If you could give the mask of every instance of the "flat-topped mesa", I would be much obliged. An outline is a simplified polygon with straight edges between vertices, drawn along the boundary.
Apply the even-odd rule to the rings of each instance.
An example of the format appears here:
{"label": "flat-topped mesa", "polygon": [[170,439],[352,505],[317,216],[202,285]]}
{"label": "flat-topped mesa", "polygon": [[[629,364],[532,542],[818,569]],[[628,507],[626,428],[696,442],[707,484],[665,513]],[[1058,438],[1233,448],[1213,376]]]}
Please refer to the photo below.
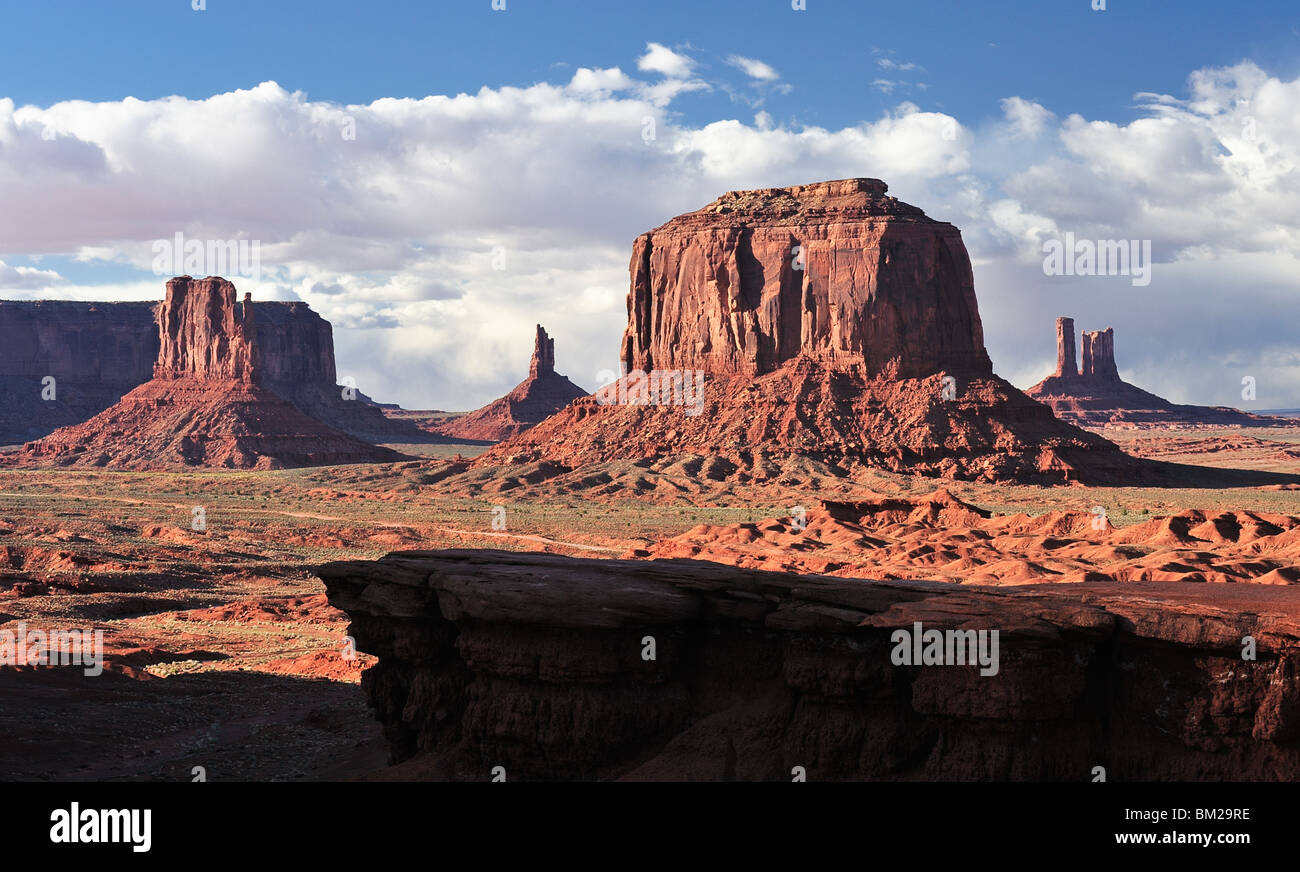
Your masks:
{"label": "flat-topped mesa", "polygon": [[923,377],[944,371],[987,376],[993,370],[984,346],[970,262],[958,229],[888,195],[883,180],[859,178],[780,188],[728,192],[701,209],[677,217],[636,239],[630,266],[629,320],[619,356],[627,370],[700,369],[714,375],[762,375],[799,356],[815,358],[834,367],[863,366],[869,375],[890,371],[901,377]]}
{"label": "flat-topped mesa", "polygon": [[[113,405],[126,393],[152,379],[161,353],[159,314],[164,302],[43,301],[0,301],[0,445],[36,440],[60,427],[82,423]],[[255,303],[256,381],[293,403],[300,411],[365,440],[380,442],[414,442],[424,438],[411,422],[389,419],[367,400],[347,401],[337,384],[332,326],[305,302],[268,300]],[[160,370],[158,378],[171,381],[179,379],[176,359],[189,356],[173,329],[171,363]],[[42,399],[46,375],[57,379],[57,400]],[[179,323],[182,313],[174,308],[168,312],[172,323]],[[240,315],[251,308],[246,301],[232,307]],[[197,293],[192,285],[185,297]]]}
{"label": "flat-topped mesa", "polygon": [[154,379],[236,380],[251,383],[258,381],[259,363],[254,307],[249,293],[240,303],[234,284],[223,278],[213,277],[201,279],[182,276],[168,280],[165,298],[158,311],[160,348],[158,360],[154,367]]}
{"label": "flat-topped mesa", "polygon": [[530,364],[530,377],[535,378],[542,375],[554,373],[554,340],[550,338],[544,328],[539,323],[536,327],[536,334],[534,351]]}
{"label": "flat-topped mesa", "polygon": [[1078,376],[1078,360],[1075,341],[1074,322],[1072,318],[1064,317],[1058,317],[1056,321],[1057,341],[1057,366],[1053,377],[1060,378],[1071,378]]}

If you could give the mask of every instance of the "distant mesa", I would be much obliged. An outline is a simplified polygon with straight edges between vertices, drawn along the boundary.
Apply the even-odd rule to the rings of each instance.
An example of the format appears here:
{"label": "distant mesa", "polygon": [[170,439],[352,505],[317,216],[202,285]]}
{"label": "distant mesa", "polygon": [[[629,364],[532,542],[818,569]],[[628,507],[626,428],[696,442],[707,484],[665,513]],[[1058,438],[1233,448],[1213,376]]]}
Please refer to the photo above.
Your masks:
{"label": "distant mesa", "polygon": [[484,407],[431,427],[430,431],[448,437],[467,440],[500,441],[522,433],[558,412],[587,392],[554,370],[554,342],[541,325],[537,325],[534,348],[528,377],[507,394]]}
{"label": "distant mesa", "polygon": [[403,456],[389,449],[370,445],[305,414],[266,385],[276,373],[277,358],[264,356],[256,320],[262,305],[253,303],[249,295],[238,301],[235,286],[219,276],[200,279],[183,276],[168,281],[166,296],[157,313],[159,352],[153,367],[153,378],[126,394],[117,403],[82,424],[62,428],[42,439],[26,443],[16,462],[137,469],[195,466],[255,469],[398,460]]}
{"label": "distant mesa", "polygon": [[[959,230],[887,195],[887,185],[878,179],[859,178],[787,187],[731,192],[636,238],[631,258],[628,321],[619,352],[625,375],[619,384],[578,400],[560,413],[479,457],[476,464],[550,462],[572,467],[595,462],[657,458],[665,462],[689,454],[725,457],[740,475],[768,476],[767,453],[802,454],[836,466],[868,465],[903,472],[981,480],[1102,481],[1131,470],[1139,463],[1099,436],[1066,425],[994,373],[983,339],[970,262]],[[703,373],[705,388],[699,415],[645,388],[642,373],[660,373],[660,383],[673,384],[673,374]]]}
{"label": "distant mesa", "polygon": [[1228,407],[1210,407],[1176,404],[1122,380],[1117,370],[1113,328],[1082,333],[1082,367],[1076,354],[1074,319],[1060,316],[1056,321],[1057,365],[1053,374],[1026,391],[1029,396],[1050,407],[1059,418],[1079,426],[1105,427],[1294,426],[1295,420],[1252,414]]}
{"label": "distant mesa", "polygon": [[44,300],[40,301],[0,301],[0,445],[18,444],[47,435],[59,427],[83,422],[117,402],[127,392],[152,378],[152,368],[158,357],[159,341],[154,302],[80,302]]}
{"label": "distant mesa", "polygon": [[[0,445],[19,444],[46,436],[57,428],[82,423],[116,403],[125,394],[153,378],[160,351],[159,302],[39,301],[0,301]],[[294,404],[303,413],[366,441],[399,442],[427,441],[429,437],[407,422],[388,420],[379,406],[358,391],[355,400],[345,399],[336,374],[332,326],[303,301],[258,301],[255,330],[262,368],[260,383]],[[54,391],[45,390],[49,378]]]}

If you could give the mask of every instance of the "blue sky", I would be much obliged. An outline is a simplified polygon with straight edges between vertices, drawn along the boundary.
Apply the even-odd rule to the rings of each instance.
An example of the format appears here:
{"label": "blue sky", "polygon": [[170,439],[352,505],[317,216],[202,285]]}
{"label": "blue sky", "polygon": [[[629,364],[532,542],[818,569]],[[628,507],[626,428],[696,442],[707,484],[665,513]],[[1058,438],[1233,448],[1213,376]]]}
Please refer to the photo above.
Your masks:
{"label": "blue sky", "polygon": [[[807,10],[794,14],[785,0],[730,2],[671,0],[635,5],[608,0],[558,2],[507,0],[505,12],[492,11],[489,0],[378,0],[362,3],[346,0],[208,0],[205,12],[194,12],[187,0],[40,2],[3,2],[6,45],[0,60],[2,91],[18,103],[47,104],[61,100],[151,99],[176,94],[196,99],[270,80],[319,100],[361,104],[378,98],[476,92],[481,86],[525,85],[554,79],[557,68],[620,66],[651,42],[694,48],[714,65],[733,52],[766,60],[794,87],[789,94],[770,97],[769,111],[782,117],[825,126],[842,126],[875,114],[896,100],[870,86],[881,77],[926,83],[929,89],[908,91],[912,99],[968,122],[997,111],[997,101],[1014,92],[1054,110],[1126,121],[1136,92],[1175,93],[1192,69],[1252,59],[1283,79],[1300,74],[1300,4],[1283,0],[1112,0],[1104,12],[1093,11],[1090,0],[909,0],[891,3],[809,0]],[[716,92],[692,97],[676,107],[690,121],[703,122],[727,115],[728,95]],[[881,57],[925,67],[923,71],[892,72],[877,65]]]}
{"label": "blue sky", "polygon": [[[1024,388],[1052,364],[1052,318],[1072,314],[1082,330],[1115,325],[1121,373],[1173,399],[1261,408],[1300,405],[1294,276],[1300,255],[1300,11],[1296,2],[1142,2],[1075,0],[868,3],[809,0],[804,12],[776,2],[525,2],[381,2],[208,0],[202,12],[185,0],[115,2],[0,2],[0,293],[3,297],[156,298],[163,283],[150,267],[150,242],[174,236],[260,240],[266,274],[240,282],[265,298],[303,298],[335,324],[341,375],[353,374],[368,394],[412,407],[471,408],[504,393],[524,374],[536,320],[557,337],[557,365],[586,388],[615,363],[633,237],[734,187],[760,187],[858,175],[884,177],[894,194],[961,228],[972,253],[987,342],[998,372]],[[1084,238],[1152,239],[1157,279],[1140,291],[1124,279],[1044,276],[1039,245],[1066,230]],[[1237,387],[1244,372],[1259,379],[1259,402],[1242,402]],[[645,118],[657,124],[653,142],[642,137]],[[353,141],[337,135],[349,123],[359,131]]]}

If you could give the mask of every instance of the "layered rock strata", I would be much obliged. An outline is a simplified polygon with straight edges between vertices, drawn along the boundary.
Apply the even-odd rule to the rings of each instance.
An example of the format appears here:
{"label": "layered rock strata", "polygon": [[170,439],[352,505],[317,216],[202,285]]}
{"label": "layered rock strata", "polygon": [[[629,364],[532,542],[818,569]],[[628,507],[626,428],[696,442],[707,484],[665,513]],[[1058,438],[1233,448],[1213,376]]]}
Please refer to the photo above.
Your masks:
{"label": "layered rock strata", "polygon": [[124,394],[150,378],[158,352],[158,331],[154,315],[155,303],[141,302],[94,303],[46,300],[30,302],[0,301],[0,444],[15,444],[43,436],[59,427],[81,422],[115,403]]}
{"label": "layered rock strata", "polygon": [[[42,301],[0,301],[0,445],[20,443],[43,437],[59,427],[82,423],[117,402],[123,395],[151,379],[160,349],[157,302]],[[424,438],[412,424],[387,420],[373,402],[357,391],[356,401],[347,400],[337,378],[331,325],[304,302],[259,301],[256,331],[262,364],[261,384],[293,403],[303,413],[362,438],[375,441],[419,441]]]}
{"label": "layered rock strata", "polygon": [[64,428],[24,446],[17,462],[143,469],[188,466],[262,468],[397,460],[401,454],[367,444],[308,416],[263,384],[265,364],[256,329],[257,307],[246,294],[241,302],[232,283],[220,278],[194,279],[187,276],[168,281],[166,298],[158,311],[159,351],[151,380],[124,395],[119,402],[82,424]]}
{"label": "layered rock strata", "polygon": [[573,468],[592,463],[694,454],[722,457],[742,468],[754,451],[770,450],[806,455],[838,467],[864,465],[951,478],[1030,481],[1131,481],[1142,465],[1099,437],[1064,424],[994,373],[985,347],[970,263],[959,230],[887,195],[884,181],[850,179],[784,188],[732,192],[637,238],[630,264],[628,322],[620,352],[625,377],[480,457],[477,464],[552,461]]}
{"label": "layered rock strata", "polygon": [[868,376],[886,372],[904,378],[928,375],[941,370],[991,374],[975,297],[973,275],[959,230],[887,195],[887,184],[877,179],[850,179],[784,188],[729,192],[700,210],[682,215],[638,237],[633,246],[628,316],[621,357],[627,370],[702,369],[716,377],[732,374],[762,375],[799,356],[863,365]]}
{"label": "layered rock strata", "polygon": [[[389,742],[396,778],[485,781],[504,771],[507,780],[790,780],[802,771],[809,780],[1093,780],[1102,766],[1108,780],[1294,780],[1300,768],[1300,590],[1293,586],[1129,584],[1085,584],[988,589],[934,582],[866,581],[750,570],[692,560],[584,560],[544,554],[479,551],[393,553],[381,560],[332,563],[319,570],[332,604],[348,613],[358,648],[379,658],[361,682]],[[987,655],[997,631],[996,671],[972,653],[964,665],[936,665],[923,651],[919,666],[900,631],[964,639]]]}

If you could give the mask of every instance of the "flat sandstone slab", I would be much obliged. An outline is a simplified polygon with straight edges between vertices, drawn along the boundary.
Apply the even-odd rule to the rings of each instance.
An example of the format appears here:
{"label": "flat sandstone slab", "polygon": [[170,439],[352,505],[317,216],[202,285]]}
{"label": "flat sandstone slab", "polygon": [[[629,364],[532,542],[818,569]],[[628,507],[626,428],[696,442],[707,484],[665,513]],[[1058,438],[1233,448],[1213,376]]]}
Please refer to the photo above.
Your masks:
{"label": "flat sandstone slab", "polygon": [[[1111,780],[1294,779],[1300,772],[1300,590],[1293,586],[1115,583],[984,588],[936,582],[858,580],[742,569],[694,560],[591,560],[532,553],[450,550],[399,552],[377,561],[337,562],[320,568],[331,603],[349,613],[358,648],[379,658],[362,683],[385,730],[393,762],[407,761],[392,777],[485,781],[498,765],[519,779],[787,780],[802,765],[811,779],[1089,780],[1100,765]],[[919,665],[900,656],[899,632],[972,630],[987,661]]]}

